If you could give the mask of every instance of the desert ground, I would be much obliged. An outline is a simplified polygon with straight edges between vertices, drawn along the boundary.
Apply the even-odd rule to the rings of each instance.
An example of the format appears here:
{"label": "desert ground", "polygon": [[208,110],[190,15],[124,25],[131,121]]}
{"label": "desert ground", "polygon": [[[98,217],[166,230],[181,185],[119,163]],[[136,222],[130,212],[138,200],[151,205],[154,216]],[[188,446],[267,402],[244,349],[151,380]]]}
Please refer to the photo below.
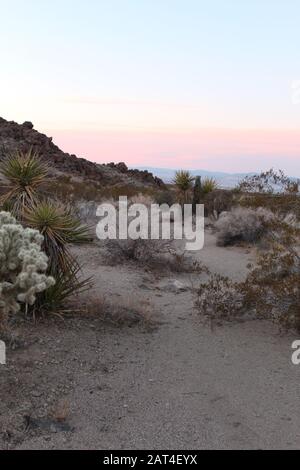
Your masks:
{"label": "desert ground", "polygon": [[[76,307],[63,317],[37,319],[34,329],[31,318],[18,323],[8,351],[7,366],[1,366],[0,449],[276,449],[294,449],[300,446],[299,386],[300,367],[291,363],[291,344],[298,336],[292,332],[281,331],[269,321],[251,320],[212,325],[203,321],[194,309],[194,296],[193,287],[199,284],[199,274],[167,273],[149,270],[126,263],[119,265],[107,265],[100,243],[73,248],[75,256],[84,263],[84,274],[94,276],[94,288],[86,294],[87,314],[76,314]],[[255,257],[254,249],[247,247],[217,247],[214,234],[207,230],[204,249],[197,253],[197,259],[203,261],[211,271],[229,276],[237,281],[247,274],[247,266]]]}

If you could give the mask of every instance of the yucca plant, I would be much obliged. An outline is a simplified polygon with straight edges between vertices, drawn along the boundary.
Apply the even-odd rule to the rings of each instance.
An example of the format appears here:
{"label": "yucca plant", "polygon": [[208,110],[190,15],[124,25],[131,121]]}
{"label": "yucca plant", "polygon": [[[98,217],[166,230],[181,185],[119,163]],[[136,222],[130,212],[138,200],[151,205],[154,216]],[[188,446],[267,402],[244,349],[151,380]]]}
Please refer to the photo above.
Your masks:
{"label": "yucca plant", "polygon": [[0,205],[4,208],[10,209],[13,214],[19,219],[22,219],[24,210],[33,206],[38,201],[38,191],[47,178],[48,170],[48,165],[41,160],[36,152],[30,150],[26,152],[17,151],[4,159],[0,164],[0,172],[5,178],[4,188],[6,191],[0,198]]}
{"label": "yucca plant", "polygon": [[213,178],[210,178],[208,177],[204,179],[202,183],[202,192],[204,195],[209,193],[217,189],[218,189],[218,185],[217,181]]}
{"label": "yucca plant", "polygon": [[36,311],[60,314],[66,313],[71,298],[90,288],[92,284],[92,278],[81,278],[81,267],[72,255],[69,249],[69,243],[77,244],[84,243],[90,240],[89,230],[87,226],[81,224],[79,220],[73,215],[71,209],[64,206],[61,202],[50,200],[44,200],[25,211],[24,216],[25,223],[29,226],[38,230],[44,236],[43,248],[50,260],[48,271],[55,279],[56,283],[46,292],[39,296],[33,310],[33,315]]}
{"label": "yucca plant", "polygon": [[47,290],[38,296],[37,301],[32,310],[34,315],[36,311],[44,313],[45,312],[59,315],[70,312],[70,309],[73,313],[74,308],[71,304],[70,300],[75,296],[80,294],[92,287],[92,277],[80,279],[81,269],[77,262],[73,260],[70,261],[68,271],[56,274],[55,284],[47,289]]}
{"label": "yucca plant", "polygon": [[80,222],[73,214],[70,208],[57,201],[50,199],[42,199],[39,191],[41,184],[47,181],[48,166],[41,161],[37,153],[30,151],[26,153],[18,152],[9,156],[0,164],[0,171],[7,181],[6,186],[7,191],[0,197],[0,205],[9,208],[14,214],[18,220],[28,227],[38,230],[43,236],[42,248],[49,259],[47,274],[53,277],[57,283],[49,291],[38,296],[33,311],[64,311],[66,301],[72,295],[90,287],[91,279],[80,279],[80,266],[72,255],[69,249],[70,244],[84,243],[90,240],[89,229]]}
{"label": "yucca plant", "polygon": [[44,236],[43,249],[50,259],[50,273],[54,276],[72,271],[75,262],[69,250],[68,245],[72,243],[75,244],[85,243],[90,240],[89,230],[87,226],[83,225],[72,213],[71,209],[62,205],[59,201],[45,200],[27,209],[24,213],[24,220],[26,224],[32,228],[36,229]]}
{"label": "yucca plant", "polygon": [[191,194],[193,186],[194,178],[188,170],[178,170],[175,174],[173,181],[174,186],[175,185],[177,192],[179,201],[181,204],[185,204],[189,202],[191,197]]}

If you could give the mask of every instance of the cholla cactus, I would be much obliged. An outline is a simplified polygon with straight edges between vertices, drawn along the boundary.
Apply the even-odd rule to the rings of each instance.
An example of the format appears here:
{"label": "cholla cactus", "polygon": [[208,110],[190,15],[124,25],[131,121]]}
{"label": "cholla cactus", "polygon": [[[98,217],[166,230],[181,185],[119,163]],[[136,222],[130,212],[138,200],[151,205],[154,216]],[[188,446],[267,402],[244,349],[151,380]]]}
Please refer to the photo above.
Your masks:
{"label": "cholla cactus", "polygon": [[9,212],[0,212],[0,322],[4,320],[9,313],[16,313],[20,308],[20,303],[32,305],[36,299],[36,294],[43,291],[55,283],[54,279],[45,274],[47,267],[47,257],[41,250],[41,245],[43,241],[43,236],[36,230],[28,228],[23,228]]}

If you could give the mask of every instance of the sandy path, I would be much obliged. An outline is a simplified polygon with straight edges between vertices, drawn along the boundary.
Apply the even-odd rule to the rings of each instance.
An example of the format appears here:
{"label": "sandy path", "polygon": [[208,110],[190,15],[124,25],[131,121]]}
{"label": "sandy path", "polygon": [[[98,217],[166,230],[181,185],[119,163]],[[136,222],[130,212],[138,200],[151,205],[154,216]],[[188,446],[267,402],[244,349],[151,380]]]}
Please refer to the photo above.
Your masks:
{"label": "sandy path", "polygon": [[[62,438],[61,433],[51,435],[46,441],[41,436],[26,440],[20,448],[137,449],[148,448],[160,449],[261,448],[300,448],[299,386],[300,367],[291,364],[291,342],[296,338],[292,335],[279,335],[277,329],[267,322],[257,321],[222,326],[213,331],[201,324],[192,309],[192,294],[189,290],[175,294],[164,289],[167,279],[156,280],[147,290],[139,272],[125,267],[97,267],[97,255],[92,247],[87,270],[97,272],[95,292],[105,292],[110,299],[132,301],[142,299],[150,301],[153,311],[157,312],[162,323],[154,333],[144,333],[134,328],[105,334],[94,328],[83,332],[78,349],[80,360],[85,366],[76,371],[74,391],[70,394],[71,412],[70,420],[76,431]],[[238,273],[238,278],[245,273],[249,255],[245,250],[215,248],[213,238],[208,237],[205,250],[199,255],[203,261],[210,261],[210,268],[223,274]],[[106,373],[99,367],[88,367],[97,363],[106,365]],[[185,276],[175,276],[182,281],[188,281]]]}

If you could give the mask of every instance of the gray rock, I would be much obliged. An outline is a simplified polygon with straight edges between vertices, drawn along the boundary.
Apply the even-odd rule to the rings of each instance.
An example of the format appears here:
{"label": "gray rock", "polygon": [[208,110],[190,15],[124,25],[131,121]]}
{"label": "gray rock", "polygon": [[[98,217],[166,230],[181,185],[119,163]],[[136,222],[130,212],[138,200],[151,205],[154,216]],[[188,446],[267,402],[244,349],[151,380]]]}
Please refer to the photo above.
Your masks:
{"label": "gray rock", "polygon": [[176,280],[171,280],[164,286],[160,289],[166,292],[172,292],[177,294],[183,292],[190,290],[190,288],[188,285],[184,284],[180,281],[175,279]]}

